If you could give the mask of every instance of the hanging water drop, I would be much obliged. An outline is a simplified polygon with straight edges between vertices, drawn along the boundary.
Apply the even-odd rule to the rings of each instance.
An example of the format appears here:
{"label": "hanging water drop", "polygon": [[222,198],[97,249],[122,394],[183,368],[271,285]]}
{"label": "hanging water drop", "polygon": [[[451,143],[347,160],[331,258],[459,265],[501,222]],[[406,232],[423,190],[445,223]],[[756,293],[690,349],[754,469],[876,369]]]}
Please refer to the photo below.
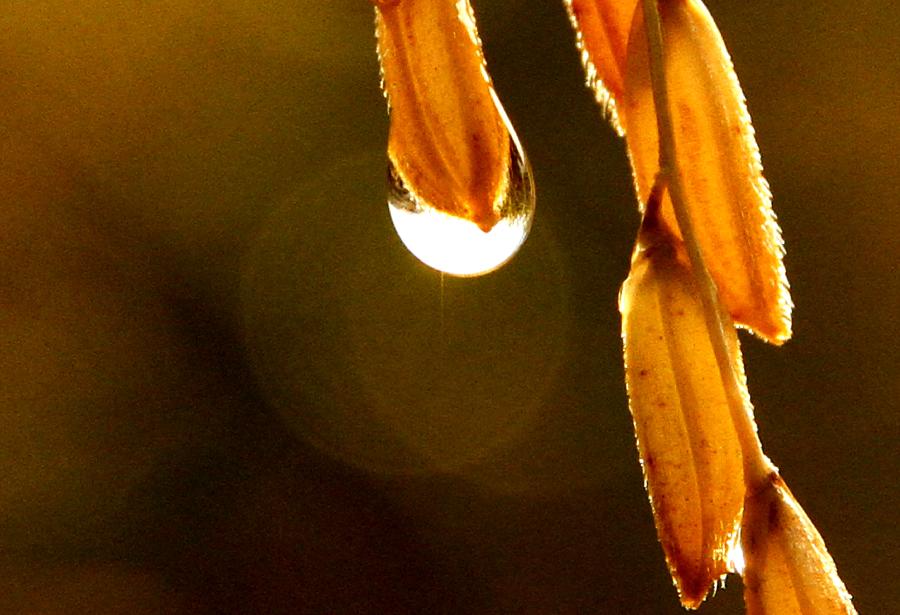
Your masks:
{"label": "hanging water drop", "polygon": [[384,91],[388,99],[391,122],[388,146],[389,170],[389,209],[395,228],[406,247],[427,265],[451,275],[472,276],[488,273],[505,264],[518,250],[529,232],[534,210],[534,186],[527,160],[509,121],[495,93],[485,65],[471,6],[467,0],[408,0],[393,4],[377,4],[377,30]]}
{"label": "hanging water drop", "polygon": [[417,198],[413,190],[406,186],[393,164],[389,165],[389,211],[395,228],[404,245],[423,263],[435,269],[451,275],[466,277],[482,275],[500,268],[516,254],[526,239],[532,223],[535,206],[535,193],[530,167],[520,146],[514,136],[510,138],[510,163],[505,188],[495,207],[499,218],[488,231],[468,219],[449,214]]}

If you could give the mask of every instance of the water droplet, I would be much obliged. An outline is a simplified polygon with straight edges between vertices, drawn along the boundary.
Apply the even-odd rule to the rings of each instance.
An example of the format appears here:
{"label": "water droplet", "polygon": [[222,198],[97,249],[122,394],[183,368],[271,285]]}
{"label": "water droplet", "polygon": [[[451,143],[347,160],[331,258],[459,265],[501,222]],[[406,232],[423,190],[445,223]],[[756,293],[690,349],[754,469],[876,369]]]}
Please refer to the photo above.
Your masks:
{"label": "water droplet", "polygon": [[535,206],[535,192],[531,169],[520,145],[510,125],[510,164],[507,176],[506,188],[495,209],[499,214],[499,219],[490,230],[485,231],[472,221],[446,213],[416,197],[414,186],[407,186],[392,164],[388,168],[389,190],[388,205],[393,224],[404,245],[423,263],[437,270],[454,276],[471,277],[490,273],[507,263],[518,251],[526,239],[531,227]]}

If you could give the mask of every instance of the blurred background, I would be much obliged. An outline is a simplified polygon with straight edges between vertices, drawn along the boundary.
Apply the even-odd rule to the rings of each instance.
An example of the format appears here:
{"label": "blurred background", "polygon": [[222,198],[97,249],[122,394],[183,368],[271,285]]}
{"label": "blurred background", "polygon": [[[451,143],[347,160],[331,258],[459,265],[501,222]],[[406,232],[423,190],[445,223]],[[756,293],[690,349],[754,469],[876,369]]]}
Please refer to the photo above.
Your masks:
{"label": "blurred background", "polygon": [[[475,4],[490,71],[534,167],[539,206],[531,238],[510,265],[486,278],[444,281],[442,308],[440,275],[417,262],[394,235],[385,203],[386,117],[374,48],[372,8],[365,0],[157,0],[5,0],[0,20],[0,612],[9,614],[406,613],[491,614],[680,613],[644,493],[624,391],[617,299],[638,221],[623,144],[607,126],[588,92],[562,2],[499,0]],[[860,612],[888,612],[900,602],[896,573],[898,546],[898,276],[900,108],[900,9],[889,0],[825,1],[801,8],[790,0],[709,1],[745,87],[787,245],[787,266],[796,304],[795,339],[779,350],[745,337],[745,355],[763,443],[826,540]],[[734,577],[700,612],[742,613],[741,582]]]}

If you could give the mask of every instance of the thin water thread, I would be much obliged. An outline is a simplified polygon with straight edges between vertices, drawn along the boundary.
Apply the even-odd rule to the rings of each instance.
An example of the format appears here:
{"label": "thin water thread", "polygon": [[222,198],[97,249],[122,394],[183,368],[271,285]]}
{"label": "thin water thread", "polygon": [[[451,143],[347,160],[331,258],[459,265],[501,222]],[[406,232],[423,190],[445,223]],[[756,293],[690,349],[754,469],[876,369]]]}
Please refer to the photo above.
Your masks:
{"label": "thin water thread", "polygon": [[442,270],[440,273],[440,289],[439,293],[440,299],[440,339],[442,343],[445,341],[445,274]]}

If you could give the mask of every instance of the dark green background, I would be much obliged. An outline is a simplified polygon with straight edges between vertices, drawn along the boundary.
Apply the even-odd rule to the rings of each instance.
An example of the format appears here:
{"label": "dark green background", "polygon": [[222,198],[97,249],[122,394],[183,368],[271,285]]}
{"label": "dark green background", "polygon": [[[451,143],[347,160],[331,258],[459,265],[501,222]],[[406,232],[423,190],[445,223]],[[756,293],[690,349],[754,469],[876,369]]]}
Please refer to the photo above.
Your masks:
{"label": "dark green background", "polygon": [[[371,7],[365,0],[221,1],[4,0],[0,22],[0,613],[528,613],[680,613],[655,535],[638,465],[624,391],[616,300],[638,221],[623,144],[603,122],[584,81],[567,18],[560,2],[483,0],[475,6],[494,82],[534,166],[539,202],[533,234],[515,261],[489,278],[446,281],[441,309],[441,278],[407,253],[392,231],[384,200],[386,113],[378,85]],[[898,298],[900,52],[897,5],[886,0],[710,2],[747,94],[788,248],[787,266],[795,297],[795,339],[779,350],[746,337],[744,350],[763,443],[824,536],[861,613],[889,612],[898,602]],[[709,613],[742,613],[738,579],[702,608]]]}

